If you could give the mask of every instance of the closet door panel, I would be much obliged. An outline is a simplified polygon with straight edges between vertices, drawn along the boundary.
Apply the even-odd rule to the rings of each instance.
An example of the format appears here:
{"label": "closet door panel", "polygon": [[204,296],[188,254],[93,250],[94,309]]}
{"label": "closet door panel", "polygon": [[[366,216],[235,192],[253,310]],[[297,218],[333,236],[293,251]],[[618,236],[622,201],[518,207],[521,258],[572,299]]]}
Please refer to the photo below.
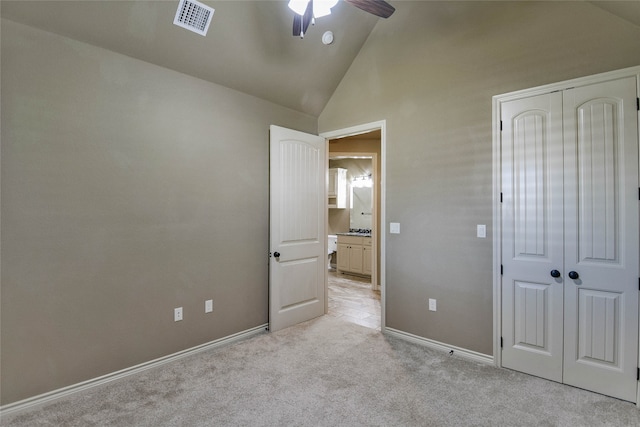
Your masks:
{"label": "closet door panel", "polygon": [[[638,336],[638,249],[640,244],[638,234],[638,138],[636,100],[636,79],[632,77],[571,89],[564,91],[565,227],[565,326],[564,379],[565,383],[631,401],[636,399],[636,379]],[[568,276],[569,272],[574,272],[574,279]]]}
{"label": "closet door panel", "polygon": [[502,209],[503,251],[502,306],[503,366],[556,381],[562,381],[563,309],[563,278],[555,278],[550,274],[552,270],[562,270],[563,259],[562,236],[563,207],[562,192],[561,93],[552,93],[509,102],[502,104],[502,184],[503,200]]}

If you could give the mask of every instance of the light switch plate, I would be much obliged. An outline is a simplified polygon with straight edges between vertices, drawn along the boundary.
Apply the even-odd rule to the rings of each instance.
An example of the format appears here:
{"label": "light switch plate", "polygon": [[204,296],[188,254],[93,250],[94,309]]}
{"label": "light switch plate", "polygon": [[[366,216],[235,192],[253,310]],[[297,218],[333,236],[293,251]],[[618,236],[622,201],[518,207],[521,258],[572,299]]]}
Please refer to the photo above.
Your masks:
{"label": "light switch plate", "polygon": [[205,313],[209,313],[213,311],[213,300],[210,299],[205,301]]}
{"label": "light switch plate", "polygon": [[429,310],[432,311],[437,311],[437,306],[436,299],[431,299],[430,297],[429,302]]}
{"label": "light switch plate", "polygon": [[477,225],[477,237],[480,238],[486,238],[486,225]]}
{"label": "light switch plate", "polygon": [[390,223],[390,234],[400,234],[400,223]]}

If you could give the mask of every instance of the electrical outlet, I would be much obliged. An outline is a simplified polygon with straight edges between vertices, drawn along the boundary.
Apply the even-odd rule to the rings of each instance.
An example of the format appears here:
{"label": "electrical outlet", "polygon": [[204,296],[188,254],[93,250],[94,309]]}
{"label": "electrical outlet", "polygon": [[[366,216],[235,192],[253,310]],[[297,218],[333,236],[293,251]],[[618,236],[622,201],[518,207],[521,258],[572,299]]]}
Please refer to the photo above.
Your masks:
{"label": "electrical outlet", "polygon": [[209,313],[213,311],[213,300],[210,299],[205,301],[205,313]]}
{"label": "electrical outlet", "polygon": [[181,307],[179,307],[174,309],[174,320],[175,322],[183,320],[183,308]]}
{"label": "electrical outlet", "polygon": [[486,225],[479,225],[481,224],[477,225],[477,237],[480,238],[486,238]]}
{"label": "electrical outlet", "polygon": [[430,297],[429,302],[429,310],[432,311],[437,311],[437,308],[436,299],[431,299]]}

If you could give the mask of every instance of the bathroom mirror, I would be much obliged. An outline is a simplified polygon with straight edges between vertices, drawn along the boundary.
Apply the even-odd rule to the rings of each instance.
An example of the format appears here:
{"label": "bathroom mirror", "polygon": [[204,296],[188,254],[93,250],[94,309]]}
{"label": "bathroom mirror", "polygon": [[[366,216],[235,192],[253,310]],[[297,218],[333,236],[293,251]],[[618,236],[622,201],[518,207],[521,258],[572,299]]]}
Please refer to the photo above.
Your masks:
{"label": "bathroom mirror", "polygon": [[350,199],[351,203],[350,210],[350,229],[372,229],[372,187],[359,187],[351,185],[351,190]]}

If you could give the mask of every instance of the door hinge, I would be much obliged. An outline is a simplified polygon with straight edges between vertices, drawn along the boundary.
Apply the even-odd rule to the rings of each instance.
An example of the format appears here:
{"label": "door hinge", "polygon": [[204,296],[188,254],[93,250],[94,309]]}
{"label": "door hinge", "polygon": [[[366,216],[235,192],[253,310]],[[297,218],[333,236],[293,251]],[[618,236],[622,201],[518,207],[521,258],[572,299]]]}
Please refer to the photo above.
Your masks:
{"label": "door hinge", "polygon": [[637,368],[637,381],[640,381],[640,368]]}
{"label": "door hinge", "polygon": [[503,123],[501,119],[500,124],[500,131],[504,130],[503,129]]}
{"label": "door hinge", "polygon": [[503,203],[503,194],[501,191],[500,196],[500,203]]}
{"label": "door hinge", "polygon": [[640,111],[640,98],[637,98],[637,110]]}
{"label": "door hinge", "polygon": [[503,266],[501,263],[500,270],[500,274],[503,275],[503,270],[504,272]]}
{"label": "door hinge", "polygon": [[503,348],[503,337],[500,337],[500,347]]}

